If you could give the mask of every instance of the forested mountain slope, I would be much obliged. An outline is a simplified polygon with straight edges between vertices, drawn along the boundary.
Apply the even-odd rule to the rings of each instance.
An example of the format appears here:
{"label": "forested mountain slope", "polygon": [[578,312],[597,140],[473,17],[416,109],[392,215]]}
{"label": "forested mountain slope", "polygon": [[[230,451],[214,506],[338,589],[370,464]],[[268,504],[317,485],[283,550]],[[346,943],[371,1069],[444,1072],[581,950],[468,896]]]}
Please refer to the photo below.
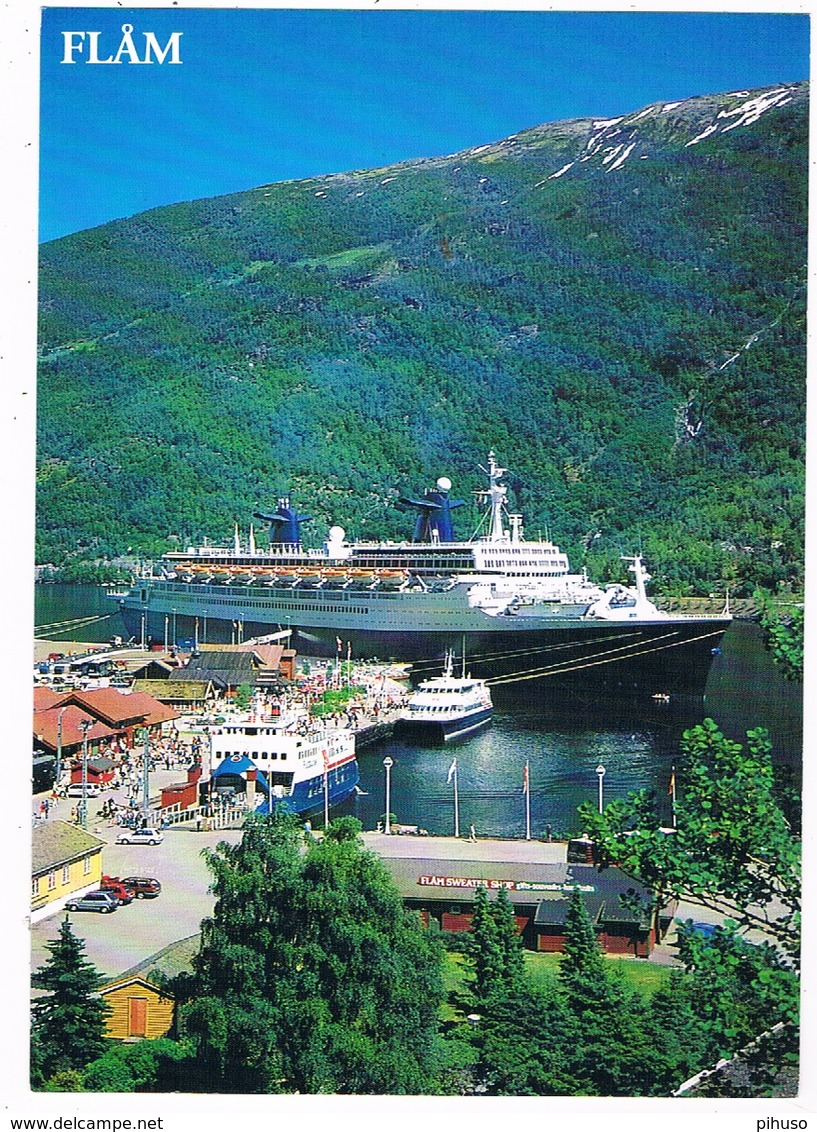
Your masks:
{"label": "forested mountain slope", "polygon": [[[622,576],[618,555],[641,548],[666,593],[752,590],[802,582],[808,87],[802,84],[655,104],[611,120],[577,119],[538,127],[456,155],[261,187],[237,194],[158,209],[45,244],[41,250],[41,364],[39,384],[38,561],[161,549],[204,538],[227,540],[237,519],[246,528],[253,510],[289,492],[314,519],[307,530],[316,544],[334,521],[354,537],[403,536],[411,521],[394,506],[400,491],[418,491],[445,473],[462,499],[482,483],[476,464],[492,447],[509,473],[511,507],[523,513],[528,535],[546,532],[596,574]],[[460,532],[470,534],[476,511],[458,511]]]}

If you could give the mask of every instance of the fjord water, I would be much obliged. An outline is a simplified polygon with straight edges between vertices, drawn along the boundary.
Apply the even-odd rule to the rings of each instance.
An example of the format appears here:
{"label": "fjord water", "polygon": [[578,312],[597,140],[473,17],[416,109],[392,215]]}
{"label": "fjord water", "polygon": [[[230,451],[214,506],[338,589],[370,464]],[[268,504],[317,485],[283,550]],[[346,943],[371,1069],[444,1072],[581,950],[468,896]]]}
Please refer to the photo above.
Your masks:
{"label": "fjord water", "polygon": [[645,696],[637,702],[564,695],[541,683],[494,690],[495,715],[489,728],[456,745],[436,745],[396,740],[360,753],[361,790],[368,793],[356,799],[352,811],[371,829],[385,812],[385,774],[382,762],[387,754],[392,757],[390,809],[400,823],[419,826],[440,835],[454,834],[453,782],[447,782],[452,761],[456,758],[461,836],[467,836],[472,823],[478,836],[525,837],[524,767],[527,760],[530,767],[531,837],[541,837],[549,823],[554,836],[580,832],[576,809],[581,802],[598,800],[597,766],[604,766],[603,795],[605,803],[641,787],[654,790],[664,806],[667,823],[671,816],[669,781],[683,731],[710,715],[728,736],[742,742],[748,729],[763,725],[771,734],[775,760],[786,766],[796,784],[799,780],[802,746],[802,688],[781,679],[762,643],[759,627],[749,622],[735,622],[725,637],[721,654],[714,659],[705,699],[661,703]]}
{"label": "fjord water", "polygon": [[[603,699],[584,694],[571,698],[540,683],[494,689],[495,714],[490,727],[454,746],[396,740],[359,752],[362,794],[345,804],[342,810],[359,815],[366,828],[373,828],[385,810],[385,773],[382,763],[387,753],[395,761],[391,774],[391,809],[398,821],[444,835],[454,832],[453,784],[446,782],[451,761],[457,759],[461,833],[466,836],[473,822],[478,836],[517,837],[525,835],[524,765],[530,761],[531,836],[540,837],[549,822],[554,834],[578,832],[577,804],[598,799],[597,766],[604,765],[604,801],[644,787],[656,790],[670,818],[669,779],[682,731],[710,715],[729,737],[742,741],[747,729],[764,725],[771,734],[775,759],[799,778],[802,750],[802,688],[781,679],[762,643],[759,627],[749,622],[735,621],[722,641],[722,653],[714,658],[705,700],[658,702],[646,695],[637,701]],[[35,619],[38,627],[83,619],[75,629],[54,636],[70,647],[71,640],[105,641],[125,629],[101,587],[42,585],[36,587]],[[38,636],[49,637],[51,633],[38,629]]]}

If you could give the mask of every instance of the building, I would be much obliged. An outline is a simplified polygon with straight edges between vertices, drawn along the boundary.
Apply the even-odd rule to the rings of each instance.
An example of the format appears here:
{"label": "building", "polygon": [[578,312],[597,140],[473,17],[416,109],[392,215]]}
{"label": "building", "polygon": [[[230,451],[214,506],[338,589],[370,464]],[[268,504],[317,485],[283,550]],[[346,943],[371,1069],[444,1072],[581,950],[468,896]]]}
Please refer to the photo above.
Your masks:
{"label": "building", "polygon": [[132,747],[138,731],[146,726],[153,737],[161,734],[164,724],[178,718],[178,712],[151,696],[136,692],[122,693],[112,687],[82,691],[73,691],[57,696],[47,688],[35,688],[34,695],[33,731],[35,746],[44,754],[55,754],[60,747],[62,759],[79,756],[82,751],[84,734],[81,724],[85,721],[92,722],[87,734],[87,748],[89,755],[95,756],[118,740]]}
{"label": "building", "polygon": [[32,831],[32,890],[31,903],[32,919],[39,919],[61,909],[69,897],[99,888],[102,874],[101,852],[106,843],[88,832],[61,820],[39,823]]}
{"label": "building", "polygon": [[161,789],[161,808],[163,812],[167,810],[179,812],[199,806],[199,783],[202,773],[202,768],[199,763],[187,769],[187,782],[171,784]]}
{"label": "building", "polygon": [[[591,865],[560,862],[538,863],[534,862],[430,859],[421,857],[380,856],[391,875],[407,907],[417,910],[427,927],[433,920],[440,929],[451,933],[469,930],[476,888],[484,886],[490,896],[504,887],[514,909],[515,919],[525,946],[531,950],[558,952],[564,949],[566,916],[571,892],[579,888],[603,952],[647,958],[657,941],[648,906],[649,892],[616,868],[598,869]],[[659,936],[663,936],[674,915],[674,904],[663,909],[659,918]],[[642,899],[643,910],[634,907],[634,897]]]}
{"label": "building", "polygon": [[120,977],[120,978],[99,988],[99,995],[112,1009],[105,1022],[105,1036],[111,1039],[128,1042],[165,1037],[171,1030],[174,1018],[174,999],[140,976]]}
{"label": "building", "polygon": [[135,680],[132,687],[134,693],[145,693],[166,705],[183,710],[200,710],[216,698],[216,692],[211,680],[184,679],[172,680],[165,678],[140,678]]}
{"label": "building", "polygon": [[196,680],[211,682],[216,691],[228,696],[233,696],[239,687],[246,686],[254,689],[259,683],[258,677],[260,670],[266,666],[253,650],[244,650],[224,648],[202,651],[198,656],[192,656],[188,664],[170,674],[169,682]]}

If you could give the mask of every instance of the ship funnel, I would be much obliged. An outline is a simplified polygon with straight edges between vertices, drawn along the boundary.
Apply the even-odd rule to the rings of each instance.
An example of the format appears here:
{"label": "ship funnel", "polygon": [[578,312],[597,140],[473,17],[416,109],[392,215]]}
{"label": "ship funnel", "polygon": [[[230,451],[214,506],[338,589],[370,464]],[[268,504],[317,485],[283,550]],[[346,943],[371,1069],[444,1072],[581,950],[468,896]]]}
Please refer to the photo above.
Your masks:
{"label": "ship funnel", "polygon": [[311,517],[299,515],[296,508],[290,504],[289,499],[281,499],[275,513],[271,514],[256,512],[253,516],[269,523],[269,536],[271,544],[292,544],[299,545],[301,541],[301,525],[309,521]]}
{"label": "ship funnel", "polygon": [[451,512],[456,508],[464,505],[464,501],[451,501],[448,496],[452,482],[446,477],[440,477],[436,482],[436,489],[426,491],[422,499],[412,499],[400,496],[399,502],[405,506],[413,508],[418,512],[411,541],[419,543],[455,542],[456,540]]}

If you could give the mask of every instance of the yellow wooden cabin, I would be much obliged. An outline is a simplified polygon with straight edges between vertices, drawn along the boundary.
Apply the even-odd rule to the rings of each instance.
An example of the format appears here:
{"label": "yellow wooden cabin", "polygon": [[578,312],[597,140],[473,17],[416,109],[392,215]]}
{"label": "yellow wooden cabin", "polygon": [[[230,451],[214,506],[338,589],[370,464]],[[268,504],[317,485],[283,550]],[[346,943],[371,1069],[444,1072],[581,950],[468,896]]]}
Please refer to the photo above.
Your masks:
{"label": "yellow wooden cabin", "polygon": [[173,1024],[174,1002],[171,997],[138,975],[118,979],[99,988],[99,995],[112,1009],[106,1020],[106,1038],[123,1041],[137,1041],[145,1038],[153,1039],[167,1036]]}

